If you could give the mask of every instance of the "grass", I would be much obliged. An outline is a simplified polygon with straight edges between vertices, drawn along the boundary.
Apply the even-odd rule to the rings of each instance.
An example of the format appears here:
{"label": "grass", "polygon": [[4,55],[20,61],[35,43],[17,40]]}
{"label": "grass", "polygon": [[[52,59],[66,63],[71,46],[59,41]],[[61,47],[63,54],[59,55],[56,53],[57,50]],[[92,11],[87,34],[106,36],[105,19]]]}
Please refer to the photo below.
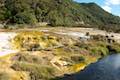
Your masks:
{"label": "grass", "polygon": [[46,65],[40,65],[31,63],[21,62],[17,62],[11,67],[14,69],[18,71],[26,71],[30,73],[31,79],[31,80],[35,80],[33,79],[38,80],[40,79],[45,80],[49,80],[51,77],[52,79],[55,74],[54,73],[55,71],[53,67]]}
{"label": "grass", "polygon": [[[31,43],[36,43],[40,45],[45,49],[40,50],[39,48],[36,53],[36,51],[28,51],[27,49],[21,50],[21,52],[15,54],[11,54],[1,57],[0,56],[0,60],[5,60],[2,62],[0,62],[0,65],[5,65],[5,67],[8,63],[6,62],[9,61],[11,62],[9,66],[7,66],[8,70],[12,69],[16,74],[21,75],[19,72],[26,72],[30,73],[29,76],[32,80],[41,80],[39,79],[45,80],[49,80],[52,78],[56,77],[56,75],[61,75],[67,73],[72,73],[77,72],[83,69],[88,65],[95,62],[100,58],[104,56],[110,55],[109,53],[108,44],[104,41],[90,40],[85,43],[74,40],[66,36],[67,37],[59,36],[51,35],[51,34],[46,36],[45,33],[40,32],[36,31],[29,31],[25,32],[26,31],[18,33],[18,34],[13,40],[13,42],[16,48],[26,48],[21,45],[28,43],[29,41],[27,41],[30,36],[30,44]],[[61,69],[59,71],[52,63],[51,65],[51,60],[52,60],[57,57],[61,57],[60,58],[59,60],[55,59],[57,65],[64,64],[59,62],[63,62],[68,63],[67,65],[60,67],[61,66],[57,66]],[[120,44],[114,43],[113,44],[109,44],[109,46],[117,52],[120,52]],[[58,46],[59,45],[63,45],[62,47],[54,48],[54,46]],[[27,45],[27,48],[31,48],[31,45]],[[51,47],[51,49],[47,50],[48,47]],[[67,41],[65,45],[63,41]],[[71,43],[70,45],[68,44]],[[34,48],[33,46],[32,48]],[[67,44],[69,45],[66,45]],[[58,61],[58,64],[57,62]]]}
{"label": "grass", "polygon": [[20,32],[12,41],[13,45],[15,49],[26,50],[30,50],[34,48],[37,48],[37,50],[45,49],[57,46],[61,45],[55,36],[48,36],[43,33],[44,32],[34,31],[29,31],[25,32]]}

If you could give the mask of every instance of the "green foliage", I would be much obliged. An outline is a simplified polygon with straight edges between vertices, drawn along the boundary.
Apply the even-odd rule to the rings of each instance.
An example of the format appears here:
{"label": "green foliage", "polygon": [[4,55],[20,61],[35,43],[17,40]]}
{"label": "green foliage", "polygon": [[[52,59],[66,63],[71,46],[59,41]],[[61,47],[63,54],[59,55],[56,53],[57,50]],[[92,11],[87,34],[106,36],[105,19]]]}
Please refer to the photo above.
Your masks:
{"label": "green foliage", "polygon": [[85,58],[82,56],[72,56],[71,59],[73,61],[76,63],[78,63],[85,62]]}
{"label": "green foliage", "polygon": [[99,55],[104,56],[108,55],[108,51],[109,52],[107,48],[105,47],[93,47],[91,50],[91,54],[94,55]]}
{"label": "green foliage", "polygon": [[107,29],[101,26],[107,26],[111,25],[111,27],[113,26],[117,26],[117,29],[120,23],[120,18],[116,16],[114,16],[105,11],[96,4],[94,3],[77,3],[72,0],[5,0],[1,0],[0,5],[3,5],[1,6],[0,7],[0,21],[9,20],[9,23],[13,23],[22,24],[26,23],[29,24],[33,24],[37,22],[46,22],[50,24],[52,26],[70,26],[93,25],[95,25],[91,27],[97,27],[101,29]]}
{"label": "green foliage", "polygon": [[31,80],[51,80],[49,79],[53,78],[54,72],[54,68],[50,66],[45,66],[34,64],[27,63],[21,62],[16,62],[15,64],[11,66],[14,70],[21,71],[28,71],[30,74]]}
{"label": "green foliage", "polygon": [[114,53],[120,53],[120,44],[116,43],[115,43],[111,45],[109,45],[109,50]]}
{"label": "green foliage", "polygon": [[34,14],[32,14],[29,12],[24,11],[26,12],[15,14],[17,15],[13,17],[15,18],[13,18],[15,23],[21,24],[28,23],[29,24],[33,24],[37,22],[37,21]]}
{"label": "green foliage", "polygon": [[16,61],[19,61],[32,63],[41,64],[43,60],[44,62],[44,59],[43,59],[38,56],[30,55],[26,53],[27,54],[18,54],[14,57],[16,57]]}

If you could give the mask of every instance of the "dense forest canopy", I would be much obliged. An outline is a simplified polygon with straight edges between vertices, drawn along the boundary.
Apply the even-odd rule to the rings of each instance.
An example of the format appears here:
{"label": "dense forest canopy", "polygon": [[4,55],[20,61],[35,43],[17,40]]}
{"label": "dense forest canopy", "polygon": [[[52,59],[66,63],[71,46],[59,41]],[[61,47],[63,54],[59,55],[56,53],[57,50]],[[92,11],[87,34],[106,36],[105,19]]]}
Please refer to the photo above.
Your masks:
{"label": "dense forest canopy", "polygon": [[100,7],[97,4],[93,3],[79,3],[75,2],[72,0],[0,0],[0,22],[2,23],[6,21],[8,21],[7,23],[23,24],[27,23],[28,24],[32,24],[40,22],[46,22],[52,25],[53,26],[73,26],[86,25],[90,25],[105,26],[103,25],[112,26],[117,26],[117,28],[120,24],[120,17],[116,16],[113,15],[105,11]]}

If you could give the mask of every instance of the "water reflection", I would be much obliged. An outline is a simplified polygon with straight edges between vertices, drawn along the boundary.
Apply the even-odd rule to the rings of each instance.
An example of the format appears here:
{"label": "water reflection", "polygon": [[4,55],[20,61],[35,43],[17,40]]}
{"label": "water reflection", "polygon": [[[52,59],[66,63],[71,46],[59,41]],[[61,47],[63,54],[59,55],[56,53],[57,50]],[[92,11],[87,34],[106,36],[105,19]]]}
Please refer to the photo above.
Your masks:
{"label": "water reflection", "polygon": [[82,71],[74,74],[64,76],[63,78],[59,78],[59,80],[120,80],[120,54],[114,55],[116,54],[112,55],[111,55],[101,60],[96,63],[90,65]]}

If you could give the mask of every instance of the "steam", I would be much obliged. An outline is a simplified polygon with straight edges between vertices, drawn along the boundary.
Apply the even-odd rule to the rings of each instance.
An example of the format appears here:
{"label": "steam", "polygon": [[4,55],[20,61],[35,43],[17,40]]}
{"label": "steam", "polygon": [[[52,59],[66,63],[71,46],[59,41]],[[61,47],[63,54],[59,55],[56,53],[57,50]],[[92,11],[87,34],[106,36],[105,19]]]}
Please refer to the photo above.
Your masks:
{"label": "steam", "polygon": [[73,78],[75,78],[75,80],[120,80],[120,54],[113,54],[115,55],[111,55],[107,57],[106,57],[103,59],[102,59],[99,61],[95,63],[90,65],[82,71],[78,73],[74,74]]}
{"label": "steam", "polygon": [[99,65],[102,65],[106,68],[111,68],[115,70],[120,69],[120,54],[118,54],[114,55],[116,54],[109,56],[105,58],[98,62]]}
{"label": "steam", "polygon": [[111,66],[112,64],[113,69],[120,69],[120,54],[116,55],[114,55],[110,57],[111,61],[110,59],[111,62]]}
{"label": "steam", "polygon": [[17,34],[13,32],[0,32],[0,56],[2,56],[12,53],[18,52],[18,50],[13,50],[11,45],[10,40],[14,38]]}

